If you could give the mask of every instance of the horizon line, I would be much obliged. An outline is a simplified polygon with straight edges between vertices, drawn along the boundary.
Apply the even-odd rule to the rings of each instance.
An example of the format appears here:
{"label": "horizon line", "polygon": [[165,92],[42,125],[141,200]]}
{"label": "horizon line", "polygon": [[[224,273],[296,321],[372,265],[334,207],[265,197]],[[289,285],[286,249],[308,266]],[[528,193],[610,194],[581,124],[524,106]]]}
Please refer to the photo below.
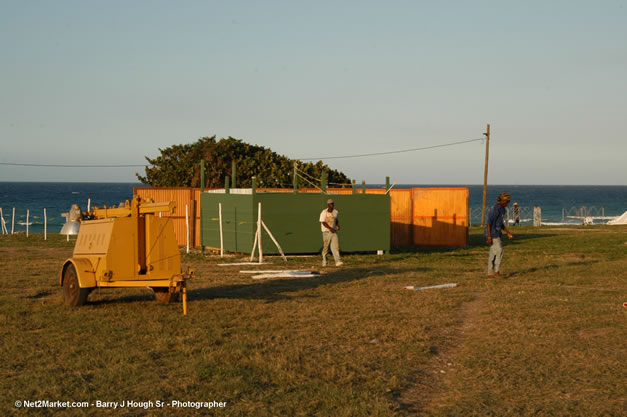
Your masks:
{"label": "horizon line", "polygon": [[[137,184],[138,186],[153,187],[153,186],[140,183],[141,182],[116,181],[56,181],[34,180],[28,180],[24,181],[0,181],[0,183],[47,183],[84,184]],[[491,183],[486,186],[507,186],[511,187],[526,186],[606,186],[625,187],[627,184],[519,184],[497,183]],[[483,184],[445,183],[396,183],[394,187],[403,186],[483,186]],[[385,186],[385,183],[368,183],[367,181],[366,185],[375,186]],[[360,188],[362,184],[356,184],[356,188]],[[199,187],[189,187],[181,186],[184,188],[201,188]],[[174,188],[172,187],[154,187],[157,188]],[[349,187],[338,187],[341,188],[351,188]],[[266,187],[257,187],[261,189]]]}

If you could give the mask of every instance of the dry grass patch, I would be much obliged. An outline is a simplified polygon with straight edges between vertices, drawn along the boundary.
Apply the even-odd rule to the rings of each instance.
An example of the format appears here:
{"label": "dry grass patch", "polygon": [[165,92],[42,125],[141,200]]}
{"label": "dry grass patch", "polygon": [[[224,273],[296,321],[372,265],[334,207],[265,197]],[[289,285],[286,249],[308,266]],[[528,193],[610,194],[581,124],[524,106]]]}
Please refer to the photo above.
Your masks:
{"label": "dry grass patch", "polygon": [[[347,255],[345,268],[327,268],[320,277],[255,281],[239,272],[241,266],[219,267],[220,258],[184,254],[182,264],[194,267],[200,276],[189,284],[189,316],[182,317],[180,304],[164,305],[154,302],[148,289],[93,291],[87,305],[76,310],[64,307],[57,282],[60,265],[71,253],[72,245],[59,238],[50,241],[0,236],[0,311],[1,335],[0,389],[5,393],[0,409],[2,415],[30,414],[13,406],[16,400],[41,399],[83,401],[212,401],[228,401],[227,407],[213,412],[220,416],[358,416],[453,415],[622,415],[625,403],[624,372],[620,371],[624,357],[625,313],[624,308],[627,228],[594,227],[595,233],[565,229],[549,230],[521,227],[506,248],[504,268],[514,274],[507,281],[485,281],[487,250],[478,229],[472,229],[470,247],[451,249],[423,249],[389,255]],[[92,415],[207,415],[208,410],[165,408],[139,409],[89,409]],[[403,291],[406,285],[424,286],[449,282],[459,283],[457,288],[420,291]],[[319,258],[290,258],[288,268],[319,268]],[[65,409],[65,415],[84,415],[83,410]],[[50,415],[56,410],[37,410]]]}

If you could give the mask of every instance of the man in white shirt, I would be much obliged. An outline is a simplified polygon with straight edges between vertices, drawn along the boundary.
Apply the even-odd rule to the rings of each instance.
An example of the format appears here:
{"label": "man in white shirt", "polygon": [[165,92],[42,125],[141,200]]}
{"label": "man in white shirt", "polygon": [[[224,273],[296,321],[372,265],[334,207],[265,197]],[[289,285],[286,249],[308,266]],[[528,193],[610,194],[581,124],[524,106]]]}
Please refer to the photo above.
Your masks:
{"label": "man in white shirt", "polygon": [[322,266],[327,266],[327,256],[330,245],[336,266],[340,266],[344,264],[340,261],[339,242],[337,231],[340,229],[338,217],[338,211],[334,209],[334,201],[328,198],[327,203],[328,207],[321,212],[319,220],[320,221],[323,240],[324,244],[322,254]]}

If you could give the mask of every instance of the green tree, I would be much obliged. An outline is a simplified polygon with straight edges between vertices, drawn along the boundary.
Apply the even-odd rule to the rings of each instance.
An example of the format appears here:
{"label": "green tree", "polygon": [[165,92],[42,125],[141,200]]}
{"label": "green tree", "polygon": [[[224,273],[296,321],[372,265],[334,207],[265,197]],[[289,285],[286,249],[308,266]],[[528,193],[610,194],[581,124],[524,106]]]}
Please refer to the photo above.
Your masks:
{"label": "green tree", "polygon": [[310,187],[314,185],[320,187],[320,180],[323,171],[327,171],[329,184],[349,186],[350,179],[342,172],[331,169],[320,161],[313,163],[292,160],[265,147],[249,144],[241,140],[230,137],[218,140],[213,136],[200,138],[192,144],[176,145],[163,149],[159,148],[161,154],[153,159],[146,157],[150,166],[145,168],[145,176],[136,174],[138,179],[144,184],[159,187],[198,187],[200,183],[200,161],[205,160],[205,180],[207,188],[219,188],[224,186],[224,178],[231,175],[232,162],[236,161],[237,183],[238,187],[250,187],[255,176],[259,187],[280,188],[288,188],[292,186],[294,161],[301,175],[308,180],[299,179],[299,184]]}

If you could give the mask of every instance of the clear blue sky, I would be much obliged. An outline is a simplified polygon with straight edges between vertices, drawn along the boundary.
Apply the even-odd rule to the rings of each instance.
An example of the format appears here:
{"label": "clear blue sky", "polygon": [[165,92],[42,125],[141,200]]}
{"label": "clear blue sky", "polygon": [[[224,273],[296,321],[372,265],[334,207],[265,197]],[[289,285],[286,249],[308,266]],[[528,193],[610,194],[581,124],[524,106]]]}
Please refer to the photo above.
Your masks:
{"label": "clear blue sky", "polygon": [[[491,123],[490,184],[627,184],[627,1],[262,1],[0,1],[0,162],[55,164],[144,164],[144,156],[157,156],[158,149],[177,143],[190,143],[203,136],[234,137],[270,148],[293,159],[399,150],[479,138]],[[458,146],[386,156],[324,161],[360,182],[381,183],[388,174],[395,183],[440,184],[482,184],[485,146],[479,141]],[[31,168],[0,165],[0,181],[135,181],[135,168]]]}

